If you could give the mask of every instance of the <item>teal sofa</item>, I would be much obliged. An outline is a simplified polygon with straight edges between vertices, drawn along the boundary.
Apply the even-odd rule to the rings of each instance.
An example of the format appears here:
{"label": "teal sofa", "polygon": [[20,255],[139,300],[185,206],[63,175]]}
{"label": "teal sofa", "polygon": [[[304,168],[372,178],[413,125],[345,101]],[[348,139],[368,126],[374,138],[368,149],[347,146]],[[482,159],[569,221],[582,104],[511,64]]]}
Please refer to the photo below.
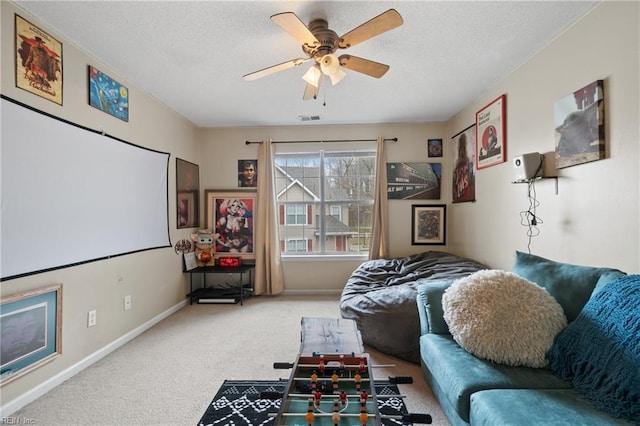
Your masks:
{"label": "teal sofa", "polygon": [[[420,360],[424,376],[447,417],[452,425],[485,425],[489,426],[516,425],[630,425],[627,421],[617,418],[597,409],[573,390],[570,383],[559,378],[546,368],[513,367],[478,358],[459,346],[453,338],[443,317],[442,296],[453,280],[425,283],[417,288],[417,303],[421,327],[420,348]],[[627,274],[611,268],[597,268],[567,264],[516,251],[516,257],[512,272],[545,288],[561,305],[569,323],[574,321],[591,296],[608,283]]]}

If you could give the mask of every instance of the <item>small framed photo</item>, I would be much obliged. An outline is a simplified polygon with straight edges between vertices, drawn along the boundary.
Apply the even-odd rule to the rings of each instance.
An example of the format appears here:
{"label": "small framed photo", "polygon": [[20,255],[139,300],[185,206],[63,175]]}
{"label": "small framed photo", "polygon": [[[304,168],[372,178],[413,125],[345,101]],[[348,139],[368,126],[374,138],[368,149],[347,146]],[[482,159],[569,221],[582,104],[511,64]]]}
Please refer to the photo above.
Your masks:
{"label": "small framed photo", "polygon": [[506,118],[505,116],[506,96],[502,95],[476,113],[476,155],[477,169],[489,167],[506,161]]}
{"label": "small framed photo", "polygon": [[411,245],[446,245],[446,205],[412,205],[412,236]]}
{"label": "small framed photo", "polygon": [[257,175],[258,171],[257,166],[257,160],[253,159],[238,160],[238,187],[249,188],[257,188],[258,177]]}
{"label": "small framed photo", "polygon": [[428,139],[427,143],[427,147],[428,157],[442,157],[443,155],[443,144],[442,139]]}
{"label": "small framed photo", "polygon": [[194,269],[197,267],[197,263],[196,256],[195,252],[187,252],[189,253],[184,253],[185,271],[189,271]]}
{"label": "small framed photo", "polygon": [[251,259],[255,259],[254,242],[254,227],[257,211],[257,193],[247,191],[231,191],[205,190],[206,227],[214,232],[214,257],[231,253],[235,256]]}
{"label": "small framed photo", "polygon": [[88,65],[88,80],[89,104],[94,107],[128,123],[129,115],[129,94],[128,89],[95,67]]}
{"label": "small framed photo", "polygon": [[4,385],[56,358],[62,354],[62,340],[61,336],[62,324],[62,284],[58,284],[24,292],[2,298],[0,309],[0,328],[2,336],[2,344],[0,352],[0,385]]}
{"label": "small framed photo", "polygon": [[16,14],[15,19],[15,35],[16,41],[15,53],[16,87],[20,88],[61,105],[63,104],[63,64],[62,43],[57,40],[38,27]]}

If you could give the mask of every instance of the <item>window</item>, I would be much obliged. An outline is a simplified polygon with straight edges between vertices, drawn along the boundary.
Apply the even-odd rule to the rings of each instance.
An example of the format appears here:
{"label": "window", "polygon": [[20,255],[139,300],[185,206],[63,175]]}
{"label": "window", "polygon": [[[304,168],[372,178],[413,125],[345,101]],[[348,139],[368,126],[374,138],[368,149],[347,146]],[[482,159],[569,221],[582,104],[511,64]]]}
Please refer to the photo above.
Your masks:
{"label": "window", "polygon": [[294,253],[305,252],[307,251],[307,241],[306,241],[302,239],[295,240],[291,239],[286,241],[285,251],[290,253]]}
{"label": "window", "polygon": [[338,205],[333,205],[329,208],[331,208],[331,212],[330,213],[331,215],[339,220],[341,220],[342,216],[342,206]]}
{"label": "window", "polygon": [[307,216],[306,214],[307,210],[305,204],[285,204],[286,212],[286,225],[303,225],[307,223]]}
{"label": "window", "polygon": [[358,151],[353,150],[343,151],[318,150],[301,153],[277,153],[275,157],[276,187],[278,207],[280,214],[280,246],[284,254],[327,255],[368,254],[374,196],[376,151],[370,149]]}

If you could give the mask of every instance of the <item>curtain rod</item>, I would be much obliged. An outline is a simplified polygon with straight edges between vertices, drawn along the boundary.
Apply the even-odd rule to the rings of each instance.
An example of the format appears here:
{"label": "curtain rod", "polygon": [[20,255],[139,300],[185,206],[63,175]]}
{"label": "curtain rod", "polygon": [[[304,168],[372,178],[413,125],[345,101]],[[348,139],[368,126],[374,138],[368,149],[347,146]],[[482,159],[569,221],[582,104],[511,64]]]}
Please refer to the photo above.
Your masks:
{"label": "curtain rod", "polygon": [[[374,142],[378,139],[345,139],[343,140],[319,140],[297,141],[272,141],[272,143],[322,143],[345,142]],[[253,144],[262,144],[264,141],[246,141],[245,143],[246,145]],[[397,142],[399,138],[385,138],[384,141],[390,141]]]}

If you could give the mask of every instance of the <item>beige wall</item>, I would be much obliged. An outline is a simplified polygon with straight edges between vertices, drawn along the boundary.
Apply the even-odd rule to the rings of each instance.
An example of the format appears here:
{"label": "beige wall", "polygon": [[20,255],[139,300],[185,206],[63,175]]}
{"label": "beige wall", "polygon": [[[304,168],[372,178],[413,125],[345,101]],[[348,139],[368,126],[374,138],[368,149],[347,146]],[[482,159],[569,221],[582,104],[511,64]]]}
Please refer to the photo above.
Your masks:
{"label": "beige wall", "polygon": [[[391,201],[389,206],[391,256],[402,256],[431,248],[474,257],[493,267],[510,269],[514,251],[527,249],[526,229],[520,225],[519,212],[527,208],[526,185],[511,185],[513,173],[510,161],[516,155],[532,151],[549,152],[554,149],[552,108],[555,101],[595,79],[605,79],[608,159],[560,170],[557,196],[553,179],[536,184],[540,205],[537,214],[545,220],[531,246],[533,253],[573,263],[614,266],[629,272],[640,273],[640,235],[639,70],[639,4],[635,2],[606,2],[446,123],[345,126],[312,126],[230,129],[199,129],[148,96],[124,78],[64,40],[55,30],[41,26],[64,43],[64,107],[57,105],[14,87],[13,30],[14,4],[1,1],[1,93],[52,114],[137,144],[171,153],[169,172],[170,235],[172,243],[188,236],[189,231],[175,228],[175,156],[200,165],[201,189],[236,189],[237,159],[256,158],[256,145],[244,145],[246,140],[332,139],[398,137],[400,142],[388,144],[388,162],[426,161],[426,141],[430,138],[443,138],[444,144],[442,199],[432,203],[446,203],[448,216],[447,246],[411,246],[410,229],[411,201]],[[0,291],[5,295],[58,282],[64,284],[63,356],[2,388],[2,405],[22,397],[107,347],[183,301],[188,285],[181,271],[181,260],[169,247],[3,282]],[[507,96],[507,163],[484,169],[477,173],[475,203],[451,204],[451,136],[473,123],[475,111],[504,92]],[[284,264],[288,290],[340,291],[352,270],[362,261],[290,261]],[[131,120],[127,124],[87,105],[86,64],[94,64],[130,88]],[[90,309],[98,310],[98,326],[86,328],[86,315]],[[133,310],[123,312],[123,295],[133,295]],[[26,13],[20,12],[23,17],[40,24]]]}
{"label": "beige wall", "polygon": [[[438,123],[423,124],[393,124],[338,126],[312,126],[247,128],[229,129],[203,129],[201,135],[203,142],[203,159],[209,159],[211,167],[205,165],[206,172],[202,178],[203,188],[222,189],[237,189],[237,160],[257,158],[257,145],[246,145],[245,140],[257,141],[269,138],[276,141],[311,140],[374,139],[378,136],[389,138],[398,138],[398,142],[386,142],[388,162],[427,161],[427,139],[434,138],[446,139],[443,125]],[[355,267],[362,263],[362,259],[330,259],[331,267],[327,267],[327,260],[284,259],[284,267],[287,292],[306,291],[328,291],[339,292]],[[425,250],[430,246],[411,246],[411,204],[421,204],[422,202],[399,200],[393,200],[389,204],[391,256],[401,256]],[[424,200],[425,203],[439,204],[450,200],[450,185],[445,185],[442,189],[443,200]],[[451,168],[450,164],[443,164],[445,176],[449,176]],[[431,246],[432,249],[447,250],[447,246]],[[445,159],[431,158],[434,163]]]}
{"label": "beige wall", "polygon": [[640,185],[639,84],[640,43],[638,2],[604,2],[545,48],[448,122],[448,135],[473,124],[475,112],[501,94],[506,94],[507,114],[507,163],[478,171],[476,181],[478,203],[452,206],[450,218],[457,230],[453,232],[452,249],[487,263],[494,267],[507,269],[511,267],[514,250],[527,251],[526,228],[520,225],[519,211],[528,209],[527,185],[509,183],[513,180],[512,157],[535,151],[545,153],[554,151],[553,103],[594,80],[605,79],[605,103],[607,159],[558,170],[558,195],[553,180],[536,183],[537,198],[540,203],[537,213],[545,222],[539,226],[540,235],[532,240],[531,253],[559,260],[581,264],[609,266],[636,273],[640,272],[640,215],[638,194]]}
{"label": "beige wall", "polygon": [[[200,145],[197,140],[197,128],[147,95],[120,75],[66,41],[61,36],[9,2],[1,1],[1,88],[2,94],[51,114],[94,129],[101,129],[113,136],[138,145],[171,153],[169,164],[169,194],[175,194],[175,156],[194,162],[199,159]],[[187,282],[181,271],[181,261],[172,248],[162,248],[96,262],[2,282],[0,291],[3,296],[56,283],[63,283],[62,356],[42,367],[2,387],[2,405],[72,367],[91,355],[183,301],[187,290]],[[26,91],[15,87],[14,34],[14,16],[16,12],[63,42],[64,66],[63,107]],[[127,123],[89,106],[87,102],[87,64],[94,65],[129,88],[131,102],[130,119]],[[176,230],[176,197],[169,196],[169,229],[172,243],[187,236],[187,230]],[[93,309],[97,310],[97,326],[87,329],[87,312]],[[124,295],[132,295],[132,309],[125,312],[123,308]]]}

